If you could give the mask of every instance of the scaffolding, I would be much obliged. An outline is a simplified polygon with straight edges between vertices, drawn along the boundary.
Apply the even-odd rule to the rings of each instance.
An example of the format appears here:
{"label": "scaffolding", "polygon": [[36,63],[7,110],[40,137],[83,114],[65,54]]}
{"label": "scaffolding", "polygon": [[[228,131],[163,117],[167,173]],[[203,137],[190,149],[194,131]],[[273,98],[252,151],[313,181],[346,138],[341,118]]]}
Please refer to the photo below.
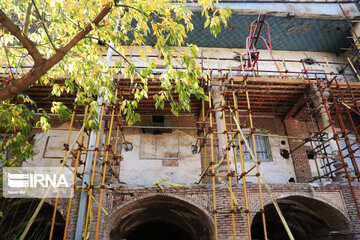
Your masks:
{"label": "scaffolding", "polygon": [[[310,148],[309,152],[314,156],[318,176],[314,177],[310,181],[320,180],[324,178],[334,180],[338,174],[343,172],[349,185],[357,212],[360,218],[359,202],[357,198],[351,182],[355,180],[359,181],[360,174],[358,165],[360,157],[360,151],[359,124],[355,124],[359,121],[359,100],[355,97],[354,92],[349,81],[345,76],[343,81],[338,81],[336,76],[332,76],[332,69],[329,64],[329,73],[314,74],[313,79],[311,79],[304,63],[303,65],[305,74],[313,91],[307,94],[304,103],[306,106],[298,119],[305,122],[309,136],[303,140],[305,141],[290,152],[298,151],[303,146],[308,144]],[[313,100],[314,96],[320,98],[317,102]],[[336,148],[330,146],[332,141]],[[329,121],[323,121],[324,116]],[[355,135],[352,138],[350,134]]]}
{"label": "scaffolding", "polygon": [[[264,210],[263,195],[264,182],[260,179],[259,164],[256,154],[256,127],[253,123],[254,110],[251,103],[249,89],[249,84],[253,84],[254,78],[249,76],[233,77],[225,74],[224,77],[203,82],[208,94],[209,99],[212,99],[212,90],[218,88],[221,93],[221,100],[219,105],[215,107],[212,101],[206,102],[202,100],[201,120],[199,121],[201,128],[201,135],[199,139],[200,151],[202,151],[204,169],[199,182],[203,182],[207,178],[211,178],[213,197],[213,212],[216,236],[218,236],[219,227],[217,219],[219,215],[226,215],[231,216],[233,238],[236,239],[238,219],[245,215],[249,237],[251,239],[251,216],[260,213],[262,217],[264,234],[265,238],[267,233],[266,224],[266,214]],[[311,151],[318,153],[319,169],[324,169],[325,173],[313,180],[334,176],[335,172],[343,169],[347,172],[349,159],[356,170],[355,175],[358,179],[359,174],[355,152],[360,150],[352,148],[354,144],[349,134],[354,133],[356,137],[356,141],[359,142],[358,127],[353,119],[351,123],[352,131],[347,130],[342,122],[344,112],[350,119],[358,113],[358,101],[349,82],[340,82],[336,80],[320,79],[313,80],[308,78],[308,85],[315,85],[326,106],[329,106],[327,113],[331,119],[337,120],[340,124],[335,126],[333,120],[329,126],[321,126],[318,121],[320,112],[312,104],[309,99],[306,103],[306,108],[299,120],[306,120],[308,125],[313,124],[309,128],[309,134],[311,138],[304,139],[304,144],[311,142]],[[77,147],[70,149],[69,145],[74,123],[78,120],[82,126],[88,117],[88,105],[83,108],[74,108],[73,116],[71,121],[68,141],[65,145],[65,151],[70,151],[75,160],[74,165],[74,183],[83,176],[79,166],[84,165],[83,157],[89,152],[94,152],[96,156],[93,164],[93,169],[101,169],[101,185],[94,185],[94,175],[97,170],[92,172],[92,180],[87,187],[76,186],[73,192],[87,191],[89,203],[86,216],[87,221],[84,230],[84,239],[91,233],[98,237],[99,227],[102,211],[102,202],[106,179],[116,179],[120,182],[115,167],[121,159],[121,145],[126,142],[125,137],[122,133],[124,126],[118,104],[109,105],[101,104],[100,127],[96,149],[90,149],[84,139],[84,135],[89,134],[90,129],[82,128],[80,136],[76,143]],[[335,134],[331,139],[338,142],[339,152],[344,165],[335,170],[331,165],[334,157],[327,151],[329,139],[324,130],[331,128],[341,128],[341,136]],[[261,209],[250,209],[246,182],[247,178],[255,178],[258,185],[258,193]],[[229,195],[228,209],[219,209],[217,200],[219,197],[217,188],[221,185],[225,186]],[[253,147],[253,153],[255,161],[251,167],[245,168],[244,153],[245,140]],[[73,202],[71,197],[67,210],[64,239],[66,239]],[[215,124],[216,114],[221,114],[224,131],[218,131]],[[240,201],[237,194],[231,189],[234,183],[241,187],[244,201]],[[224,151],[219,150],[217,141],[219,137],[223,137],[225,141]],[[54,227],[58,202],[56,200],[51,230],[51,234]],[[240,107],[238,96],[246,95],[246,104]],[[339,140],[345,141],[348,154],[342,155],[344,148],[340,146]],[[246,124],[249,128],[248,132],[244,132],[245,139],[239,130]],[[351,189],[353,177],[348,171],[346,176]],[[104,132],[106,136],[106,141],[101,149],[100,139]],[[94,204],[97,208],[97,212],[92,219],[91,211]],[[326,89],[331,92],[330,97],[326,98],[322,94]],[[81,113],[83,120],[77,119],[76,114]],[[100,195],[94,195],[94,189],[100,190]],[[240,114],[246,115],[245,120],[241,121]],[[354,203],[357,201],[354,195]],[[95,229],[94,233],[89,229]],[[292,152],[299,150],[295,148]],[[92,221],[96,226],[91,225]],[[116,142],[113,147],[112,142]]]}
{"label": "scaffolding", "polygon": [[[249,201],[247,193],[246,180],[249,177],[256,177],[259,189],[259,198],[261,206],[260,212],[262,216],[264,235],[267,240],[267,233],[265,215],[259,169],[255,166],[261,162],[254,163],[254,165],[246,170],[243,155],[243,141],[240,132],[233,122],[240,123],[239,112],[245,111],[249,113],[249,121],[251,128],[250,134],[247,135],[248,141],[252,142],[254,154],[256,160],[255,129],[253,125],[250,102],[248,102],[248,109],[239,109],[237,105],[237,98],[233,80],[229,86],[234,87],[229,89],[223,83],[228,80],[224,78],[219,81],[218,85],[211,85],[211,82],[208,82],[207,86],[209,97],[212,100],[211,89],[216,86],[220,86],[221,96],[221,104],[214,106],[210,100],[208,109],[205,115],[205,111],[204,101],[202,104],[203,107],[201,125],[203,129],[203,137],[199,151],[203,150],[203,163],[205,170],[202,174],[200,180],[206,177],[211,177],[213,196],[213,211],[215,226],[216,239],[218,239],[218,229],[217,218],[219,214],[231,215],[232,221],[233,239],[236,239],[236,227],[235,215],[241,215],[245,212],[249,238],[251,240],[251,231],[250,214],[258,213],[260,210],[253,209],[249,209]],[[223,184],[228,189],[230,201],[228,210],[218,210],[217,205],[217,198],[216,187],[217,183]],[[245,206],[241,207],[232,189],[233,181],[242,183],[243,194]],[[221,114],[224,131],[222,132],[217,131],[214,126],[214,114]],[[223,146],[224,152],[220,152],[220,148],[215,154],[216,148],[215,138],[219,141],[220,136],[225,139],[225,146]],[[233,100],[230,107],[225,101],[225,95],[227,92],[232,94]],[[210,155],[207,149],[207,144],[210,140]],[[239,170],[237,166],[237,160],[240,160],[241,167]],[[220,169],[224,164],[226,169],[222,171]],[[237,151],[239,151],[240,159],[237,159]],[[235,168],[231,169],[232,164]]]}
{"label": "scaffolding", "polygon": [[[94,234],[96,239],[98,239],[100,220],[102,212],[107,212],[102,208],[104,190],[106,189],[105,184],[106,179],[116,180],[120,183],[119,177],[117,173],[116,166],[120,164],[121,158],[122,145],[126,148],[129,144],[126,140],[123,134],[123,121],[121,116],[120,105],[116,103],[110,105],[103,103],[100,107],[101,109],[99,119],[99,130],[97,133],[96,144],[95,148],[89,148],[89,142],[84,141],[84,136],[89,135],[91,131],[88,126],[85,128],[89,115],[89,105],[86,105],[85,108],[80,108],[75,105],[71,119],[67,141],[64,145],[65,157],[69,151],[74,161],[73,167],[74,171],[73,180],[74,188],[72,192],[72,196],[69,200],[66,214],[65,227],[63,239],[67,239],[71,213],[72,213],[73,199],[79,191],[86,191],[88,195],[88,203],[85,218],[85,225],[83,231],[83,239],[87,239],[90,234],[91,229],[95,229]],[[84,157],[90,152],[94,152],[94,158],[91,175],[91,182],[85,187],[78,185],[78,180],[83,178],[84,171],[79,168],[86,163]],[[82,127],[79,134],[79,138],[75,140],[77,147],[70,148],[70,140],[74,130],[73,127],[76,120],[76,114],[81,111],[83,118],[77,120]],[[51,226],[50,238],[52,240],[58,204],[58,198],[56,198]],[[100,185],[95,184],[95,174],[99,172],[101,176]],[[105,113],[105,109],[110,112],[110,120],[104,120]],[[71,167],[66,162],[70,158],[64,157],[64,167]],[[94,215],[93,211],[94,202],[98,210]],[[100,190],[100,194],[94,195],[94,189]],[[105,136],[105,142],[101,143],[102,136]],[[96,224],[95,227],[91,227],[92,222]],[[116,87],[115,94],[119,91]],[[114,135],[114,125],[116,130]]]}
{"label": "scaffolding", "polygon": [[[256,74],[252,76],[243,70],[243,76],[232,76],[227,73],[220,77],[210,77],[209,81],[202,81],[204,87],[209,98],[209,102],[202,100],[201,105],[201,118],[199,122],[201,134],[198,139],[199,149],[202,153],[203,169],[199,182],[203,182],[209,177],[212,185],[213,203],[213,213],[215,226],[216,240],[219,235],[218,217],[222,215],[231,217],[233,239],[237,239],[238,219],[245,216],[249,239],[252,239],[251,232],[251,220],[254,215],[260,213],[263,223],[264,238],[267,239],[266,214],[264,210],[263,193],[266,183],[261,178],[260,163],[257,159],[256,142],[257,129],[253,122],[253,117],[257,109],[253,108],[252,99],[257,98],[256,93],[249,90],[257,87],[257,80],[262,81],[260,76]],[[109,179],[120,181],[116,167],[121,160],[121,152],[128,144],[123,133],[125,127],[118,102],[111,105],[103,103],[100,107],[99,130],[95,149],[89,149],[88,142],[84,141],[85,135],[89,135],[90,129],[82,126],[79,137],[76,141],[77,147],[71,147],[70,138],[73,133],[75,124],[83,126],[89,115],[89,106],[81,107],[75,106],[70,124],[70,129],[67,142],[64,146],[65,156],[70,155],[74,160],[74,192],[84,191],[88,193],[88,206],[83,237],[86,238],[91,234],[98,238],[101,216],[105,214],[102,205],[102,201],[106,183]],[[306,82],[296,79],[296,81],[303,84],[302,93],[311,85],[315,85],[324,105],[328,106],[327,115],[333,120],[329,126],[322,126],[319,121],[320,111],[311,101],[310,97],[305,97],[305,107],[300,111],[293,112],[299,120],[305,120],[309,126],[309,138],[304,139],[304,144],[311,143],[311,150],[317,153],[319,162],[319,169],[324,169],[325,173],[313,180],[334,176],[337,171],[348,169],[347,165],[351,162],[356,170],[355,174],[358,180],[359,172],[356,162],[357,156],[353,153],[360,150],[354,148],[353,138],[348,135],[353,132],[356,137],[355,141],[359,142],[359,126],[355,124],[358,119],[349,121],[353,129],[349,131],[343,124],[343,112],[351,119],[358,116],[359,110],[358,96],[359,88],[352,89],[353,82],[347,81],[338,81],[334,75],[326,72],[325,76],[331,76],[331,81],[321,74],[322,78],[310,79],[304,63],[304,71],[307,76]],[[93,165],[92,180],[87,187],[77,186],[77,180],[82,178],[81,166],[85,164],[85,155],[90,152],[94,152],[95,156]],[[337,141],[341,158],[343,165],[339,170],[331,166],[334,157],[327,151],[329,139],[325,131],[332,127],[337,133],[331,139]],[[247,182],[248,178],[254,178],[258,186],[258,200],[261,204],[261,209],[250,209],[250,200],[248,196]],[[219,207],[218,203],[219,195],[219,186],[224,186],[229,196],[228,208]],[[64,240],[69,235],[68,230],[74,199],[70,198],[67,210],[65,227]],[[244,147],[253,152],[253,161],[252,166],[245,164],[244,155]],[[211,92],[216,89],[220,92],[220,101],[216,106]],[[51,231],[51,240],[55,223],[58,202],[56,198]],[[275,79],[268,79],[274,83],[269,88],[277,88],[286,84]],[[232,187],[234,183],[242,189],[242,201]],[[215,127],[219,118],[224,126],[223,131],[218,131]],[[221,137],[226,140],[221,152],[218,147],[218,140]],[[351,189],[354,177],[347,171],[346,176]],[[116,93],[118,96],[126,85],[116,84]],[[101,179],[100,184],[96,185],[94,179],[96,172],[100,173]],[[346,155],[341,154],[345,150],[340,145],[340,140],[344,140],[348,151]],[[330,94],[326,99],[323,93],[328,90]],[[101,136],[105,136],[105,142],[101,143]],[[92,211],[94,206],[98,209],[93,215]],[[263,93],[265,98],[271,91]],[[245,97],[245,104],[239,98]],[[266,188],[267,193],[271,196],[271,191]],[[95,188],[101,194],[94,194]],[[353,195],[355,204],[357,199]],[[223,116],[217,118],[216,114]],[[299,150],[295,148],[292,152]]]}
{"label": "scaffolding", "polygon": [[[335,74],[332,66],[324,56],[324,61],[328,70],[321,73],[312,73],[307,69],[303,59],[301,62],[303,67],[304,77],[308,81],[311,91],[306,93],[302,103],[304,108],[298,112],[298,118],[305,122],[307,128],[308,136],[303,142],[290,152],[292,153],[299,150],[302,146],[307,145],[310,147],[309,152],[314,159],[318,176],[313,177],[310,181],[323,180],[321,179],[334,180],[341,180],[344,174],[348,183],[358,216],[360,217],[359,201],[354,191],[352,181],[360,181],[360,173],[359,169],[360,157],[360,139],[359,135],[360,105],[358,93],[359,89],[349,80],[349,74],[343,74],[348,67],[353,71],[352,77],[360,81],[359,73],[354,63],[358,61],[359,48],[359,44],[360,39],[353,27],[353,23],[359,20],[350,19],[338,0],[338,5],[350,27],[350,31],[354,40],[349,49],[343,49],[355,52],[351,58],[347,58],[348,63],[341,64],[341,78]],[[320,98],[314,102],[314,97]]]}
{"label": "scaffolding", "polygon": [[[231,215],[232,225],[233,239],[236,240],[236,231],[237,227],[236,214],[242,218],[244,212],[246,217],[248,239],[252,239],[251,232],[251,214],[261,213],[264,239],[268,239],[263,196],[263,184],[269,194],[290,239],[294,239],[288,226],[266,180],[261,171],[259,166],[261,163],[258,159],[257,155],[255,135],[256,129],[253,122],[253,111],[250,100],[247,84],[247,79],[252,76],[254,77],[259,74],[258,63],[259,53],[256,48],[256,44],[259,39],[263,40],[279,72],[280,70],[272,54],[270,33],[268,24],[265,20],[265,15],[259,15],[258,19],[251,24],[249,37],[247,39],[247,48],[244,56],[240,58],[241,64],[238,72],[242,76],[235,81],[232,77],[232,71],[219,78],[218,81],[213,81],[212,76],[207,77],[211,79],[202,86],[208,91],[209,106],[205,109],[205,104],[202,100],[202,119],[200,123],[203,130],[203,137],[200,143],[200,152],[202,149],[203,165],[205,170],[200,177],[199,183],[205,177],[211,177],[213,197],[213,212],[215,227],[215,236],[218,240],[218,224],[217,219],[220,214]],[[246,178],[255,177],[258,188],[258,196],[260,204],[260,209],[250,209]],[[221,184],[225,186],[228,191],[229,197],[229,209],[223,209],[219,210],[217,206],[217,184]],[[244,206],[240,206],[239,201],[233,190],[233,181],[237,182],[237,187],[241,186],[243,192]],[[246,101],[245,108],[239,107],[237,96],[239,92],[245,93]],[[244,152],[246,148],[252,158],[252,166],[245,167]],[[261,31],[263,24],[266,24],[268,33],[268,43],[264,38],[260,36]],[[248,114],[244,122],[240,122],[239,112]],[[248,125],[250,128],[249,133],[245,134],[241,126]],[[207,144],[210,140],[210,152],[207,151]],[[227,99],[225,95],[230,95],[231,102]],[[238,169],[237,161],[240,161],[240,169]],[[213,89],[216,96],[214,98],[212,95]],[[214,126],[214,119],[216,119],[216,129]],[[217,72],[222,72],[219,68]],[[217,144],[214,142],[217,138]],[[215,150],[217,147],[217,155]]]}
{"label": "scaffolding", "polygon": [[[359,129],[360,106],[359,101],[360,86],[354,87],[349,78],[360,78],[356,68],[360,65],[355,63],[349,58],[347,63],[330,62],[326,59],[315,62],[328,65],[328,72],[310,72],[303,60],[274,59],[260,59],[254,43],[258,40],[265,17],[260,15],[251,32],[245,58],[241,57],[240,69],[220,68],[208,69],[208,81],[202,78],[202,83],[210,102],[202,100],[199,124],[200,128],[197,144],[199,148],[196,152],[201,153],[203,170],[198,183],[203,183],[210,179],[212,190],[213,212],[216,240],[219,235],[218,217],[222,215],[230,216],[233,235],[233,240],[237,239],[238,219],[245,216],[249,240],[251,238],[251,220],[253,215],[260,213],[262,221],[264,238],[267,239],[266,215],[263,201],[264,188],[271,197],[290,238],[292,235],[261,171],[256,148],[257,128],[252,121],[255,113],[265,111],[275,114],[276,95],[279,102],[296,97],[296,107],[288,112],[287,107],[276,109],[276,114],[289,116],[306,122],[308,136],[300,145],[292,149],[290,153],[298,152],[303,145],[309,146],[309,152],[314,155],[318,175],[311,180],[333,179],[340,171],[344,171],[345,176],[351,190],[356,209],[360,217],[359,203],[352,186],[353,181],[360,181],[360,175],[358,163],[360,149],[354,146],[360,144]],[[121,150],[127,150],[129,145],[123,133],[125,127],[120,108],[120,100],[112,105],[104,103],[100,104],[99,129],[95,148],[90,148],[84,136],[89,135],[90,129],[85,125],[89,116],[89,104],[84,107],[75,106],[70,124],[69,134],[65,146],[64,163],[67,167],[68,155],[74,159],[73,193],[85,190],[88,194],[88,202],[82,238],[87,239],[91,233],[98,239],[102,213],[105,214],[102,206],[106,182],[116,180],[120,183],[117,166],[122,159]],[[90,152],[94,153],[91,180],[86,187],[76,185],[83,176],[82,166],[85,165],[85,156]],[[248,178],[254,178],[258,187],[258,199],[261,209],[251,209],[247,183]],[[115,96],[131,95],[130,84],[115,79]],[[70,197],[67,209],[64,235],[63,239],[67,239],[71,213],[73,211],[74,199]],[[225,186],[229,199],[226,208],[219,207],[219,186]],[[70,142],[75,123],[82,126],[74,148]],[[277,70],[259,69],[258,63],[273,61]],[[333,69],[334,65],[342,65],[344,70],[350,67],[355,73],[335,73]],[[303,66],[302,71],[289,71],[285,65],[289,63],[297,63]],[[58,204],[58,197],[55,202],[50,238],[52,240]],[[329,152],[330,141],[335,141],[338,156]],[[319,110],[319,105],[315,105],[312,99],[313,93],[319,97],[321,106],[325,111]],[[233,189],[234,183],[241,188],[243,201],[239,201],[239,195]],[[245,149],[250,154],[253,162],[245,164],[244,153]],[[325,114],[329,120],[329,124],[325,126],[320,120],[321,114]],[[212,58],[218,61],[233,61],[233,58]],[[214,101],[214,90],[220,93],[219,101]],[[342,164],[339,168],[334,166],[337,157],[339,157]],[[99,184],[96,184],[95,176],[98,172],[101,176]],[[203,61],[212,59],[201,57],[202,69],[205,69]],[[270,34],[269,44],[263,39],[271,54]],[[212,71],[218,71],[218,76],[212,76]],[[94,215],[92,210],[95,204],[97,211]],[[217,124],[222,124],[223,129],[217,129]],[[224,145],[219,147],[221,137]],[[94,194],[94,189],[99,190],[99,194]],[[128,87],[128,93],[123,90]],[[311,95],[309,89],[314,89]],[[330,136],[329,129],[334,134]],[[269,105],[263,108],[264,103]],[[155,86],[152,91],[156,92]]]}

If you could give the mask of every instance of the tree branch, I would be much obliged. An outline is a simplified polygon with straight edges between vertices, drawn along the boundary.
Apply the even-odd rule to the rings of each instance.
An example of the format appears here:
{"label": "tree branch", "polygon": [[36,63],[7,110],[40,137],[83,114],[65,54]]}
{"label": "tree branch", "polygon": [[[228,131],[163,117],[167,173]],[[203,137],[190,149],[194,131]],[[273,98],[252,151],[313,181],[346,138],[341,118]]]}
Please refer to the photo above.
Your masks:
{"label": "tree branch", "polygon": [[150,18],[150,15],[147,14],[143,11],[135,7],[123,4],[115,4],[116,7],[122,7],[126,9],[126,8],[130,9],[129,8],[137,11],[147,17]]}
{"label": "tree branch", "polygon": [[[64,58],[64,57],[71,49],[74,46],[86,36],[93,29],[92,25],[93,23],[96,27],[104,17],[109,13],[112,8],[112,3],[107,3],[109,4],[105,5],[98,15],[94,19],[91,23],[90,23],[81,31],[69,42],[65,46],[61,48],[51,57],[37,66],[34,66],[27,74],[20,78],[12,82],[12,84],[4,88],[0,88],[0,100],[5,100],[11,98],[15,96],[29,87],[33,84],[38,80],[51,68]],[[0,9],[0,23],[3,24],[2,22],[4,21],[2,17],[3,15],[6,17]],[[19,28],[13,24],[17,29],[21,32]],[[24,38],[21,34],[19,35]],[[28,38],[25,39],[29,40]]]}
{"label": "tree branch", "polygon": [[[133,64],[123,55],[112,46],[109,44],[105,42],[104,43],[105,45],[110,48],[116,53],[129,65]],[[90,36],[91,37],[86,37],[90,39],[94,39],[100,41],[101,41],[101,39],[96,37]],[[144,76],[136,69],[135,68],[136,73],[138,73],[141,77],[145,78],[145,76]]]}
{"label": "tree branch", "polygon": [[34,43],[29,38],[22,34],[22,32],[19,27],[14,24],[5,14],[0,8],[0,24],[4,26],[7,30],[19,40],[32,57],[36,65],[44,61],[43,57],[36,47]]}
{"label": "tree branch", "polygon": [[55,46],[49,33],[45,23],[45,19],[42,18],[40,13],[38,9],[34,0],[32,0],[32,2],[35,8],[35,10],[39,19],[40,19],[40,21],[45,31],[45,35],[46,34],[51,45],[54,50],[57,51],[57,48]]}
{"label": "tree branch", "polygon": [[31,11],[32,7],[32,3],[29,3],[28,8],[27,7],[24,23],[23,29],[23,33],[26,37],[28,34],[28,32],[30,20]]}

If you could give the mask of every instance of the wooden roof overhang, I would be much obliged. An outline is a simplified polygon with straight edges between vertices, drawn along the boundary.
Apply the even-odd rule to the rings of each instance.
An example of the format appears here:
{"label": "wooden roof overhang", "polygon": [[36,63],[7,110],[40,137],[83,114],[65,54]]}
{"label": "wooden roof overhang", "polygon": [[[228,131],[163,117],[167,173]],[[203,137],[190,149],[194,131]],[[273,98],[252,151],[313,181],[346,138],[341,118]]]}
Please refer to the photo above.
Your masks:
{"label": "wooden roof overhang", "polygon": [[[316,82],[313,80],[309,81],[305,79],[277,78],[273,77],[252,77],[247,79],[245,85],[242,76],[232,77],[233,83],[232,85],[229,80],[224,81],[222,78],[212,77],[211,82],[211,86],[219,86],[222,80],[225,90],[225,101],[233,107],[233,95],[232,91],[234,91],[237,97],[239,109],[247,109],[247,101],[246,92],[248,92],[251,109],[254,114],[260,114],[286,116],[303,96],[311,84]],[[25,93],[38,103],[38,107],[50,110],[53,101],[61,101],[71,109],[76,94],[64,93],[59,97],[51,95],[52,86],[35,85],[25,92]],[[141,114],[162,114],[166,115],[171,113],[170,103],[166,101],[164,109],[155,109],[155,102],[152,97],[161,91],[161,84],[158,79],[148,80],[148,98],[144,98],[140,103],[138,107],[137,112]],[[360,102],[360,82],[348,82],[351,87],[351,91],[346,90],[348,86],[345,82],[339,82],[340,90],[334,83],[330,86],[333,93],[339,96],[343,94],[346,100],[350,102],[356,99]],[[132,89],[139,86],[140,80],[136,79],[132,81],[128,78],[122,78],[120,77],[114,80],[119,88],[119,98],[133,99]],[[201,101],[194,96],[191,96],[191,112],[183,111],[179,114],[186,114],[199,115],[201,111]],[[59,79],[54,82],[60,85],[63,84],[63,80]],[[173,92],[174,98],[178,95]]]}

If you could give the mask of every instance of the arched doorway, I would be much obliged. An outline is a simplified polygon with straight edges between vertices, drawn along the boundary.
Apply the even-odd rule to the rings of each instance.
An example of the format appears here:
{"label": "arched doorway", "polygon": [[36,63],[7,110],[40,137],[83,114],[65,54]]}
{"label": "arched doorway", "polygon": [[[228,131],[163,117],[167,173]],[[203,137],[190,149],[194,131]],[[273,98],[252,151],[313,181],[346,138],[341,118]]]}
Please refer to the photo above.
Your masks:
{"label": "arched doorway", "polygon": [[[39,199],[7,199],[1,198],[0,203],[2,215],[0,219],[0,239],[18,239],[23,232],[38,205],[40,201]],[[54,207],[48,203],[44,203],[26,236],[26,240],[45,240],[49,239],[51,224],[53,215]],[[61,214],[57,211],[56,219],[54,227],[53,240],[58,240],[63,239],[63,235],[65,226],[65,221]]]}
{"label": "arched doorway", "polygon": [[112,239],[141,240],[153,239],[162,240],[168,239],[177,240],[205,240],[214,239],[213,224],[210,216],[206,210],[185,199],[174,196],[162,195],[151,195],[120,206],[118,209],[111,218],[115,220],[113,226],[109,226],[110,229],[108,238]]}
{"label": "arched doorway", "polygon": [[[342,239],[350,239],[348,222],[346,218],[340,211],[326,203],[315,199],[301,196],[291,196],[282,199],[278,199],[278,203],[295,239],[319,240]],[[268,238],[274,240],[284,240],[289,239],[277,213],[273,204],[269,204],[265,206],[266,223],[268,234]],[[253,239],[264,239],[261,214],[257,213],[252,221],[251,231]]]}

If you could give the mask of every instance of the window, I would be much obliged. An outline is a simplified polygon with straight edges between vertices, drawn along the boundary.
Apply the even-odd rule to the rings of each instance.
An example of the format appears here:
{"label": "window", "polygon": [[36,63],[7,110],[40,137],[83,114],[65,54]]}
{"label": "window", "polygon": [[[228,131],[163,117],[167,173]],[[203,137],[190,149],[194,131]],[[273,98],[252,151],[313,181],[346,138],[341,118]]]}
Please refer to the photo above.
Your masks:
{"label": "window", "polygon": [[[268,137],[266,132],[255,132],[255,140],[256,152],[258,161],[272,161],[272,157],[271,150]],[[245,161],[252,161],[250,153],[244,142],[245,141],[242,141],[242,145],[243,155]],[[251,148],[254,149],[253,146],[252,136],[245,132],[247,139],[248,142]],[[238,147],[237,154],[237,158],[240,159],[240,151]]]}

